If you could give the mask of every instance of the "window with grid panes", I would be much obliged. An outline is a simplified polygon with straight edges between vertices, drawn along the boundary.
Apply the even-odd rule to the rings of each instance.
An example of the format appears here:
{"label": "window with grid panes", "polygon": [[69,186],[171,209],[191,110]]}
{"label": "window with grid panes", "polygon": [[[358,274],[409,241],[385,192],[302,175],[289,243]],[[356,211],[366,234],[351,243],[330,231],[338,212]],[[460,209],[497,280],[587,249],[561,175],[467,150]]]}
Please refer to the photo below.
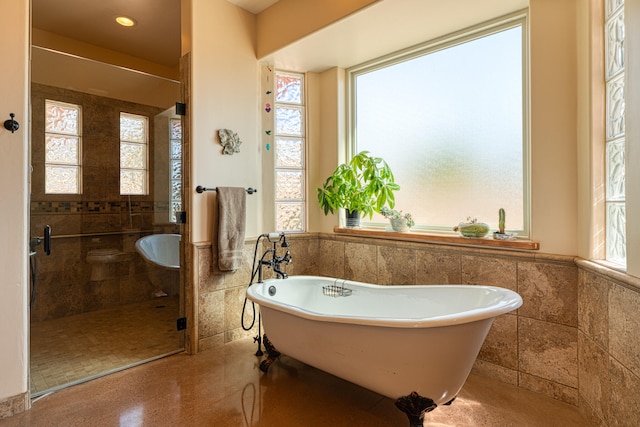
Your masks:
{"label": "window with grid panes", "polygon": [[125,195],[144,195],[148,194],[148,175],[147,171],[148,153],[147,145],[148,143],[148,117],[125,113],[120,113],[120,194]]}
{"label": "window with grid panes", "polygon": [[275,205],[276,227],[278,231],[300,232],[305,231],[305,116],[304,93],[304,78],[303,74],[276,71],[274,85],[275,129],[274,135],[275,175]]}
{"label": "window with grid panes", "polygon": [[624,21],[624,0],[605,0],[605,82],[606,104],[606,141],[605,145],[606,171],[606,259],[611,262],[626,266],[626,207],[625,184],[625,94]]}
{"label": "window with grid panes", "polygon": [[45,194],[81,194],[81,144],[82,140],[81,109],[80,105],[70,104],[46,99],[45,104]]}

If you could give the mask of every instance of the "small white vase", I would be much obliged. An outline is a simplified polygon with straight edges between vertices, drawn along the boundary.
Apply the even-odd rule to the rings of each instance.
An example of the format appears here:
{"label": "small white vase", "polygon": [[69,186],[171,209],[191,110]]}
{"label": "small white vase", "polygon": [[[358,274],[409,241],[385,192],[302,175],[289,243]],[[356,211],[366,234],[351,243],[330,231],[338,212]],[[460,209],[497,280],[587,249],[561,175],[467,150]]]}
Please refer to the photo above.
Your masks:
{"label": "small white vase", "polygon": [[392,229],[397,232],[406,232],[410,230],[410,228],[407,223],[407,219],[405,218],[399,218],[393,219],[393,217],[390,221]]}

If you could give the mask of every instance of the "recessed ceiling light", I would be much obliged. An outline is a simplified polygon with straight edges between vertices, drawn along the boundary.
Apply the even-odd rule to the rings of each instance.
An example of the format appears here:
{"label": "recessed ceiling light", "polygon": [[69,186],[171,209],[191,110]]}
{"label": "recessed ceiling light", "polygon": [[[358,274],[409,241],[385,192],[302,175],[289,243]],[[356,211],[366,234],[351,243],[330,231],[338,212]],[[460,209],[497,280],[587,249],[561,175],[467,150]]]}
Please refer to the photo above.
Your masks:
{"label": "recessed ceiling light", "polygon": [[131,27],[135,25],[136,25],[136,21],[134,19],[124,16],[119,16],[115,18],[116,22],[121,25],[127,27]]}

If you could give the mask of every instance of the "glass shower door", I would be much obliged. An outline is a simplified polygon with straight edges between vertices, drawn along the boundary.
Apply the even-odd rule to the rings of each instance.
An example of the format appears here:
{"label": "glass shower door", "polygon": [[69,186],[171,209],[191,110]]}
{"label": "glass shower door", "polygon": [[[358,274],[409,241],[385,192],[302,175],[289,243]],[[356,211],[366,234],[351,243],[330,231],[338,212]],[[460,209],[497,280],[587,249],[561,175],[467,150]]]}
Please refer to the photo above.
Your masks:
{"label": "glass shower door", "polygon": [[[31,310],[31,393],[36,396],[181,351],[184,347],[184,332],[177,329],[184,312],[181,274],[177,271],[158,271],[136,251],[136,242],[142,237],[153,234],[181,234],[181,225],[174,221],[182,186],[177,182],[182,179],[180,142],[174,105],[180,95],[178,82],[139,73],[74,57],[61,57],[55,52],[34,48],[32,55],[32,128],[31,155],[32,165],[30,218],[32,238],[44,239],[43,230],[46,225],[51,226],[50,255],[46,257],[44,245],[35,245],[33,252],[35,285]],[[140,89],[140,94],[128,93],[117,88],[92,89],[70,88],[70,82],[52,82],[46,71],[51,63],[68,62],[68,68],[86,75],[110,75],[108,81]],[[146,153],[137,158],[129,157],[141,154],[141,147],[123,136],[121,113],[145,118]],[[120,183],[123,166],[128,160],[140,166],[148,190],[137,194],[122,194]],[[158,93],[166,94],[164,102],[158,102]],[[155,99],[145,99],[145,94],[155,94]]]}

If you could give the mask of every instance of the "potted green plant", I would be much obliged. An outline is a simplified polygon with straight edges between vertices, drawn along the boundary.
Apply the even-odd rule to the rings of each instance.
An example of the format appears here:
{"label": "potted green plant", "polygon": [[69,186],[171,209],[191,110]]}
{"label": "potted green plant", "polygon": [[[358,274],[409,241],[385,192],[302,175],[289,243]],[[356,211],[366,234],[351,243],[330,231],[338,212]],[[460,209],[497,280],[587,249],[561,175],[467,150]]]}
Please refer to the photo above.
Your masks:
{"label": "potted green plant", "polygon": [[322,187],[317,189],[318,202],[325,215],[332,213],[341,208],[346,210],[348,227],[359,227],[359,216],[367,216],[371,218],[374,212],[379,212],[386,205],[393,208],[395,204],[394,192],[400,189],[388,164],[381,157],[372,157],[368,151],[362,151],[353,157],[350,162],[339,165],[333,173],[327,178]]}
{"label": "potted green plant", "polygon": [[504,209],[500,207],[499,212],[498,231],[494,232],[494,238],[500,240],[511,240],[516,239],[517,233],[509,233],[505,231],[505,226],[506,214]]}
{"label": "potted green plant", "polygon": [[385,206],[386,207],[381,208],[380,212],[385,218],[389,219],[393,231],[400,232],[406,232],[410,230],[410,229],[415,223],[410,213],[403,214],[402,211],[391,209]]}

